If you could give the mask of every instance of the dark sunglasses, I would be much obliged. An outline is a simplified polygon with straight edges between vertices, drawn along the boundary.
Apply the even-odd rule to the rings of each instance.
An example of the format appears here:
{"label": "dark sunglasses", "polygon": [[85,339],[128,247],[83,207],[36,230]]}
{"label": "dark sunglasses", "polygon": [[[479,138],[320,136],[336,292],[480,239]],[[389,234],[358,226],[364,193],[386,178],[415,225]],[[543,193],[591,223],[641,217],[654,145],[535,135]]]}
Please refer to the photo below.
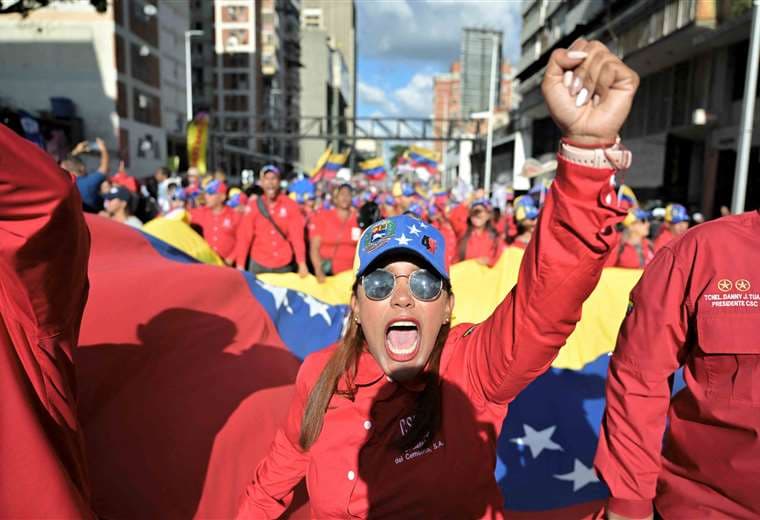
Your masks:
{"label": "dark sunglasses", "polygon": [[367,274],[362,277],[362,286],[367,297],[372,300],[377,301],[388,298],[394,290],[397,278],[408,278],[411,292],[415,299],[422,301],[432,301],[438,299],[443,287],[443,281],[441,277],[424,269],[420,269],[413,272],[409,275],[397,275],[383,269],[377,269]]}

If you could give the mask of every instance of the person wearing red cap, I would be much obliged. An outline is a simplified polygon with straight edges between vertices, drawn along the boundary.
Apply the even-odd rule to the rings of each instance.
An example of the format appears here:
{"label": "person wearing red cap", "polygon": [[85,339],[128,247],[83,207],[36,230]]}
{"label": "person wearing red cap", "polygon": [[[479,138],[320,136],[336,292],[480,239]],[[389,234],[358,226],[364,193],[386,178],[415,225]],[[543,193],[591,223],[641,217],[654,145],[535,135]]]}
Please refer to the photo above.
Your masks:
{"label": "person wearing red cap", "polygon": [[548,369],[580,317],[582,305],[599,281],[605,260],[616,242],[612,228],[625,217],[610,181],[616,166],[630,165],[630,154],[616,146],[616,136],[630,110],[639,77],[600,43],[578,40],[571,51],[555,49],[549,60],[542,89],[550,113],[565,136],[558,155],[557,175],[522,263],[517,284],[487,320],[479,324],[450,325],[454,305],[443,237],[438,231],[413,216],[401,215],[377,222],[364,231],[357,248],[358,263],[345,335],[338,344],[306,357],[297,375],[293,401],[284,426],[278,431],[269,454],[259,464],[241,498],[238,518],[277,518],[289,508],[297,484],[306,477],[313,518],[504,518],[504,502],[494,475],[497,441],[509,404],[529,383]]}
{"label": "person wearing red cap", "polygon": [[[760,211],[753,211],[702,224],[659,250],[631,294],[628,311],[610,361],[606,393],[606,406],[594,465],[611,492],[606,512],[610,518],[650,519],[656,514],[667,519],[760,519],[760,297]],[[682,367],[685,387],[672,396],[673,374]]]}
{"label": "person wearing red cap", "polygon": [[490,267],[494,266],[500,257],[505,247],[505,242],[491,223],[492,211],[490,202],[485,199],[477,199],[471,203],[467,229],[458,242],[458,261],[476,259],[481,263]]}
{"label": "person wearing red cap", "polygon": [[668,204],[665,209],[665,220],[658,235],[655,240],[654,245],[655,252],[658,251],[673,240],[684,234],[689,229],[689,216],[685,207],[679,204]]}
{"label": "person wearing red cap", "polygon": [[35,145],[0,124],[0,518],[93,518],[81,426],[77,417],[77,399],[73,361],[88,290],[89,233],[82,212],[82,200],[73,177],[56,165],[52,159]]}
{"label": "person wearing red cap", "polygon": [[255,274],[269,272],[280,273],[297,271],[300,277],[308,276],[308,269],[306,264],[305,223],[297,203],[280,191],[280,172],[277,167],[269,165],[262,168],[260,175],[260,182],[263,193],[252,204],[252,211],[242,216],[238,232],[236,251],[236,264],[239,269],[245,269],[247,264],[250,271]]}
{"label": "person wearing red cap", "polygon": [[189,211],[191,223],[200,227],[204,238],[215,252],[220,256],[227,265],[234,265],[235,251],[238,227],[241,218],[241,214],[225,204],[225,200],[227,192],[227,187],[225,183],[219,180],[213,180],[204,187],[205,199],[205,206],[194,208]]}
{"label": "person wearing red cap", "polygon": [[316,277],[319,283],[324,283],[325,277],[352,269],[356,244],[361,233],[358,223],[356,210],[352,206],[352,198],[353,190],[349,184],[342,184],[335,192],[334,200],[335,208],[318,212],[313,215],[309,223],[310,254]]}

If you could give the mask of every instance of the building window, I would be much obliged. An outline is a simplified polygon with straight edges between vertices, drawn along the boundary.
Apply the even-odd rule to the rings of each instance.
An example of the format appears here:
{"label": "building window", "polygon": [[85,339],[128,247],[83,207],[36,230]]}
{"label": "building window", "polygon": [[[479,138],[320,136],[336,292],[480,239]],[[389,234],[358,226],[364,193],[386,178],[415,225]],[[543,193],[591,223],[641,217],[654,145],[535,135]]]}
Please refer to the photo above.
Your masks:
{"label": "building window", "polygon": [[[159,46],[158,35],[157,4],[156,0],[132,0],[127,4],[130,6],[129,10],[130,30],[137,36],[155,47]],[[155,9],[148,7],[152,5]]]}
{"label": "building window", "polygon": [[122,81],[117,81],[117,113],[120,117],[124,118],[128,118],[128,99],[127,90],[125,85]]}
{"label": "building window", "polygon": [[248,132],[249,128],[249,122],[247,118],[224,118],[224,132]]}
{"label": "building window", "polygon": [[141,81],[146,84],[156,88],[160,88],[160,63],[159,59],[147,45],[139,45],[131,44],[131,63],[132,77]]}
{"label": "building window", "polygon": [[224,110],[230,112],[248,112],[248,96],[244,95],[225,95],[224,98]]}
{"label": "building window", "polygon": [[120,161],[124,161],[124,165],[128,168],[130,165],[129,142],[129,134],[128,130],[121,128],[119,131],[119,149],[118,153]]}
{"label": "building window", "polygon": [[146,134],[137,140],[137,157],[144,158],[149,158],[160,159],[160,149],[158,141],[154,139],[152,135]]}
{"label": "building window", "polygon": [[222,59],[223,67],[228,68],[248,68],[250,63],[250,55],[247,53],[234,53],[236,54],[224,53]]}
{"label": "building window", "polygon": [[116,61],[117,71],[123,74],[127,74],[126,59],[125,44],[123,38],[119,34],[115,34],[115,47]]}
{"label": "building window", "polygon": [[133,104],[134,120],[146,124],[157,127],[161,127],[161,117],[160,98],[142,91],[137,88],[133,88]]}
{"label": "building window", "polygon": [[123,4],[122,0],[113,0],[113,6],[114,18],[116,25],[123,26],[124,22],[123,17]]}
{"label": "building window", "polygon": [[233,50],[242,47],[248,46],[250,42],[250,32],[246,29],[223,29],[222,34],[223,48],[226,50]]}
{"label": "building window", "polygon": [[249,22],[249,8],[246,6],[226,6],[222,8],[222,21],[227,22]]}
{"label": "building window", "polygon": [[249,75],[246,73],[225,73],[224,76],[224,89],[231,90],[248,90],[249,86]]}

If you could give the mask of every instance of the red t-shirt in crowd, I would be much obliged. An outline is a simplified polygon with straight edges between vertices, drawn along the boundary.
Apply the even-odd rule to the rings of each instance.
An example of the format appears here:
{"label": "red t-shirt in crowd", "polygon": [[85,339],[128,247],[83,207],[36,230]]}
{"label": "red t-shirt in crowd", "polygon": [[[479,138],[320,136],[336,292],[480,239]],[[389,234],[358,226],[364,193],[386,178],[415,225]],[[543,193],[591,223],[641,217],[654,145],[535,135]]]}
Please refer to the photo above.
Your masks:
{"label": "red t-shirt in crowd", "polygon": [[464,203],[457,206],[450,211],[448,218],[457,237],[458,240],[463,236],[467,229],[467,226],[469,214],[469,207]]}
{"label": "red t-shirt in crowd", "polygon": [[348,219],[342,220],[337,209],[317,211],[311,218],[309,224],[309,239],[320,238],[320,245],[319,254],[323,260],[332,259],[333,273],[335,274],[352,269],[357,243],[361,235],[361,230],[358,224],[356,211],[351,209]]}
{"label": "red t-shirt in crowd", "polygon": [[648,265],[654,257],[654,247],[651,241],[644,238],[640,244],[635,245],[625,242],[621,242],[609,257],[606,266],[626,268],[642,269]]}
{"label": "red t-shirt in crowd", "polygon": [[[488,258],[487,265],[492,267],[498,260],[505,247],[504,241],[497,235],[495,236],[484,230],[477,230],[473,229],[466,241],[465,254],[461,260]],[[466,238],[462,237],[459,244]],[[458,249],[460,248],[458,243]]]}
{"label": "red t-shirt in crowd", "polygon": [[223,206],[219,212],[215,212],[209,208],[205,207],[195,208],[190,210],[191,222],[202,228],[204,238],[215,252],[223,259],[233,259],[234,257],[238,227],[242,214],[229,207]]}
{"label": "red t-shirt in crowd", "polygon": [[670,230],[663,225],[660,230],[660,232],[656,238],[654,242],[654,248],[655,252],[659,251],[663,247],[672,241],[674,237]]}
{"label": "red t-shirt in crowd", "polygon": [[281,192],[272,202],[262,196],[270,216],[287,238],[282,237],[269,220],[262,215],[255,200],[251,201],[248,205],[253,209],[248,213],[243,215],[239,224],[235,258],[237,266],[246,266],[246,260],[249,255],[254,262],[268,268],[278,268],[287,266],[295,256],[295,261],[299,263],[305,262],[305,225],[304,218],[297,203]]}
{"label": "red t-shirt in crowd", "polygon": [[[560,157],[557,175],[521,268],[517,285],[486,321],[478,325],[462,324],[450,330],[443,347],[439,369],[441,396],[441,425],[432,435],[426,448],[402,450],[394,446],[408,431],[419,393],[426,387],[424,376],[402,383],[388,379],[373,357],[366,350],[360,355],[353,380],[353,399],[337,392],[330,398],[320,435],[307,452],[301,449],[298,442],[305,405],[334,348],[316,352],[306,358],[297,375],[294,398],[286,421],[275,438],[270,452],[259,464],[241,500],[238,518],[277,518],[290,506],[295,485],[306,477],[312,517],[322,519],[355,518],[504,518],[504,501],[494,476],[497,440],[510,402],[533,380],[547,370],[579,320],[583,303],[599,280],[606,255],[614,244],[612,235],[603,231],[621,221],[626,213],[617,209],[616,196],[609,182],[612,171],[572,165]],[[561,302],[537,311],[536,302]],[[344,377],[338,381],[338,391],[349,390]]]}
{"label": "red t-shirt in crowd", "polygon": [[[712,519],[760,517],[760,339],[760,212],[755,211],[720,219],[700,225],[658,252],[631,294],[629,310],[610,361],[606,390],[606,407],[594,465],[611,492],[608,510],[627,517],[642,518],[652,513],[654,504],[662,518]],[[671,397],[671,376],[682,366],[685,387]]]}

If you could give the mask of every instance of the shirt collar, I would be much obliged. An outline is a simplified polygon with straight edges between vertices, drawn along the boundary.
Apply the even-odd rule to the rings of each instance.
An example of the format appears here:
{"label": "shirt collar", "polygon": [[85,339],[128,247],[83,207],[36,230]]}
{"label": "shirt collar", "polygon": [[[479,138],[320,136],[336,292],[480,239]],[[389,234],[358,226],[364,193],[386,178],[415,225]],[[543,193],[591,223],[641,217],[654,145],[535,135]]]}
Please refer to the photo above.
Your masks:
{"label": "shirt collar", "polygon": [[[421,374],[409,381],[399,382],[392,379],[385,374],[373,356],[365,349],[360,355],[357,367],[357,372],[353,383],[358,387],[369,387],[384,382],[391,382],[396,383],[401,386],[410,391],[417,392],[424,390],[426,383]],[[344,391],[348,390],[345,385],[345,378],[341,378],[338,384],[338,391]]]}

